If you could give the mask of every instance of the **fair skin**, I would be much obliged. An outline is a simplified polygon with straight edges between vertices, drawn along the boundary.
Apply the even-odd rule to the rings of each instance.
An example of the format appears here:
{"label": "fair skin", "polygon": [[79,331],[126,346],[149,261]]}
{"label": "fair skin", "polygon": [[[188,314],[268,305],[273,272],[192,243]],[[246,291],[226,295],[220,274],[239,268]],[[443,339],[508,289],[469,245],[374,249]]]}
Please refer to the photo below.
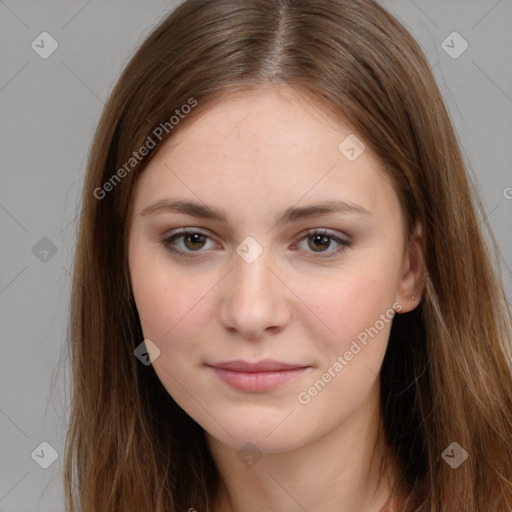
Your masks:
{"label": "fair skin", "polygon": [[[373,448],[379,430],[380,398],[379,376],[392,321],[378,321],[394,309],[403,313],[415,308],[421,297],[424,267],[419,240],[406,247],[399,202],[389,179],[368,148],[352,162],[337,147],[352,131],[348,125],[332,119],[304,95],[287,88],[265,89],[225,96],[170,138],[141,174],[135,189],[129,233],[129,263],[133,292],[145,339],[149,339],[161,350],[152,367],[171,396],[204,430],[214,459],[222,477],[214,512],[241,512],[261,510],[292,512],[305,510],[378,512],[385,505],[398,470],[390,465],[380,483]],[[273,389],[239,389],[222,379],[212,365],[225,361],[242,360],[255,363],[270,358],[304,368]],[[345,211],[292,219],[278,224],[274,217],[286,209],[316,205],[328,201],[342,201],[363,207],[368,213]],[[225,221],[162,209],[142,216],[142,211],[157,201],[172,198],[223,210]],[[170,244],[183,255],[172,254],[161,240],[187,227],[199,234],[181,235]],[[370,327],[376,327],[364,345],[358,337]],[[321,236],[307,230],[328,230],[327,238]],[[257,455],[247,454],[248,446],[256,447]],[[336,238],[352,242],[345,248]],[[355,340],[360,349],[349,354]],[[313,385],[320,380],[326,384],[318,389]],[[246,253],[255,257],[251,262],[243,257]]]}

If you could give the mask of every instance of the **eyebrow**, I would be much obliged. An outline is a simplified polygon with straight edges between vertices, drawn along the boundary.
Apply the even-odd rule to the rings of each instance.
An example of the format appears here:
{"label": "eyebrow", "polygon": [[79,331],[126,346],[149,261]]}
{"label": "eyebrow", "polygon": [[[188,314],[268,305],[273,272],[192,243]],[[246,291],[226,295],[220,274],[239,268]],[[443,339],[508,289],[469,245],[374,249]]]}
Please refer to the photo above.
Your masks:
{"label": "eyebrow", "polygon": [[[373,216],[372,213],[362,206],[351,202],[347,202],[339,201],[328,201],[318,204],[302,207],[290,207],[279,213],[275,217],[275,221],[276,225],[281,225],[300,220],[334,213],[353,214],[368,216]],[[141,216],[154,215],[160,213],[182,213],[201,218],[215,220],[225,224],[228,224],[226,212],[222,209],[186,200],[161,199],[143,209],[140,214]]]}

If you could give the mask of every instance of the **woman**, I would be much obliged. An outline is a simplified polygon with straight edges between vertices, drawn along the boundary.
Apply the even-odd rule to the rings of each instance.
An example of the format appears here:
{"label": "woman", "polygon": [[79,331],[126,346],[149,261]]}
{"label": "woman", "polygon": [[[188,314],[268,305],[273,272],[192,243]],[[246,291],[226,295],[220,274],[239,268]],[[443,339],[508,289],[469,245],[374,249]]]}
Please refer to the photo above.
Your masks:
{"label": "woman", "polygon": [[512,430],[511,319],[501,282],[492,266],[476,212],[481,205],[469,181],[453,129],[425,56],[408,32],[378,4],[369,0],[257,0],[253,2],[186,0],[157,27],[130,61],[112,93],[97,130],[86,175],[72,289],[71,342],[73,397],[66,453],[65,481],[68,510],[165,511],[341,510],[346,511],[510,511],[512,504]]}

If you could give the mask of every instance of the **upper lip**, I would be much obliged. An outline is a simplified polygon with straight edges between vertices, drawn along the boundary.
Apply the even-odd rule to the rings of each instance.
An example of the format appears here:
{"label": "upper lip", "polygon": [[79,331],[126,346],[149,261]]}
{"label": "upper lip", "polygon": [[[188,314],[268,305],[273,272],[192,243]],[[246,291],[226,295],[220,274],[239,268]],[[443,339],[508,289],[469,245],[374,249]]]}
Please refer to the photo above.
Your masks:
{"label": "upper lip", "polygon": [[259,372],[278,371],[298,369],[310,367],[307,365],[288,363],[272,360],[264,360],[259,362],[253,363],[241,360],[232,360],[234,361],[229,361],[206,365],[219,369],[222,369],[241,372]]}

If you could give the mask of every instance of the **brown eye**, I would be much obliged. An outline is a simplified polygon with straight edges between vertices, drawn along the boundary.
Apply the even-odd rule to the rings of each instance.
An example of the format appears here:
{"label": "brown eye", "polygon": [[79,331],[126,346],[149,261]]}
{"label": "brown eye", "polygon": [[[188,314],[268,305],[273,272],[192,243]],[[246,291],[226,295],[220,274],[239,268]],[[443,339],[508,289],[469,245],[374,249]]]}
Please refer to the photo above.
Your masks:
{"label": "brown eye", "polygon": [[[193,233],[182,236],[185,242],[185,245],[188,249],[193,250],[201,249],[204,245],[207,237],[200,233]],[[190,243],[186,242],[190,241]]]}
{"label": "brown eye", "polygon": [[308,242],[308,246],[315,251],[317,251],[317,249],[322,250],[328,249],[331,244],[331,238],[328,236],[322,234],[318,234],[313,236],[308,237],[308,241],[313,241],[313,243]]}
{"label": "brown eye", "polygon": [[197,230],[188,229],[190,230],[182,230],[162,239],[162,243],[166,249],[175,254],[182,256],[196,256],[191,253],[203,253],[202,249],[207,245],[207,241],[211,238],[207,234]]}
{"label": "brown eye", "polygon": [[[352,245],[351,241],[347,240],[323,230],[310,230],[305,234],[307,235],[300,240],[307,240],[307,248],[303,250],[308,253],[313,253],[313,258],[328,258],[339,254]],[[329,250],[333,245],[334,241],[334,249]]]}

